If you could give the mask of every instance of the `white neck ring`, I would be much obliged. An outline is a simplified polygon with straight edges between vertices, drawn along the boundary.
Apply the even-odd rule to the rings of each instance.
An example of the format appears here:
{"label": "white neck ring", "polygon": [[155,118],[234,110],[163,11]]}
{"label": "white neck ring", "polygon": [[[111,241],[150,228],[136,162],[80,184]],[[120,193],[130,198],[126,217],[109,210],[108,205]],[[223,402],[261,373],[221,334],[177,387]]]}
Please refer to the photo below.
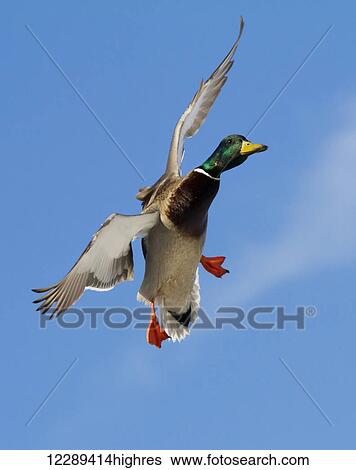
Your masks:
{"label": "white neck ring", "polygon": [[196,168],[192,171],[197,172],[203,174],[208,177],[214,180],[219,181],[220,181],[220,178],[214,177],[210,175],[204,170],[201,168]]}

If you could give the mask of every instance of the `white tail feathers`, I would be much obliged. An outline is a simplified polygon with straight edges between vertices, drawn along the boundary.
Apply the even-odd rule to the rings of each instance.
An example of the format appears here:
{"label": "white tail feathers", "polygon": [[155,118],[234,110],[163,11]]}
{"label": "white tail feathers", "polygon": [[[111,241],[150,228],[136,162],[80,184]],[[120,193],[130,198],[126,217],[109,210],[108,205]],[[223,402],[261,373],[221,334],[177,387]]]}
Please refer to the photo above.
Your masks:
{"label": "white tail feathers", "polygon": [[160,314],[161,326],[174,343],[176,341],[180,342],[190,334],[190,329],[197,320],[200,303],[200,290],[198,268],[197,270],[195,280],[190,297],[184,307],[178,312],[173,312],[178,315],[183,314],[190,309],[189,326],[186,326],[178,321],[165,307],[161,302],[160,309]]}

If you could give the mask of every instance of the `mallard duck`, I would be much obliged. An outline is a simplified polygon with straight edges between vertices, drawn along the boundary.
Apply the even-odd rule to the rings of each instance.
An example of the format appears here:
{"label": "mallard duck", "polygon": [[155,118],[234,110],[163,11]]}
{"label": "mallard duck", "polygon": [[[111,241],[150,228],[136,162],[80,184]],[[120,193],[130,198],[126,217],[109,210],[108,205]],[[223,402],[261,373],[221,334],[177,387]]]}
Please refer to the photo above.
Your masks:
{"label": "mallard duck", "polygon": [[[198,131],[227,79],[227,74],[233,64],[233,58],[243,31],[244,23],[241,17],[239,34],[230,51],[209,78],[201,83],[198,90],[176,125],[171,142],[165,173],[151,186],[140,189],[136,197],[142,202],[142,212],[137,215],[112,214],[105,220],[73,267],[62,280],[46,288],[33,290],[43,296],[33,301],[41,305],[36,309],[44,313],[51,309],[53,316],[61,314],[80,298],[86,289],[102,291],[110,290],[122,281],[133,279],[133,255],[131,243],[135,238],[141,237],[145,266],[144,278],[138,293],[138,300],[151,305],[151,316],[147,331],[147,342],[159,348],[164,340],[180,341],[186,337],[197,318],[200,301],[198,269],[199,263],[209,272],[219,278],[228,272],[223,266],[224,256],[207,257],[202,254],[206,235],[209,208],[219,190],[221,174],[242,164],[252,154],[265,151],[268,146],[253,143],[243,136],[236,134],[225,137],[207,160],[184,176],[181,176],[181,167],[184,151],[184,141]],[[159,321],[155,308],[159,306]]]}

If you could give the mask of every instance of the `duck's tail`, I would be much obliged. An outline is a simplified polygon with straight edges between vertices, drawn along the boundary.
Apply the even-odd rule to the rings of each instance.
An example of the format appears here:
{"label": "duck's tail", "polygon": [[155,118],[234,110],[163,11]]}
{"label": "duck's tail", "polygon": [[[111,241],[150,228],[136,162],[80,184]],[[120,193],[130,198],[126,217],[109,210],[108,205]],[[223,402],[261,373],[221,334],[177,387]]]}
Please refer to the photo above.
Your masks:
{"label": "duck's tail", "polygon": [[187,303],[188,307],[178,310],[167,308],[163,305],[161,305],[159,310],[161,327],[167,334],[171,338],[173,342],[177,341],[179,342],[186,338],[190,333],[190,330],[196,321],[197,320],[200,303],[200,291],[198,269],[197,270],[195,280],[191,293],[189,301]]}

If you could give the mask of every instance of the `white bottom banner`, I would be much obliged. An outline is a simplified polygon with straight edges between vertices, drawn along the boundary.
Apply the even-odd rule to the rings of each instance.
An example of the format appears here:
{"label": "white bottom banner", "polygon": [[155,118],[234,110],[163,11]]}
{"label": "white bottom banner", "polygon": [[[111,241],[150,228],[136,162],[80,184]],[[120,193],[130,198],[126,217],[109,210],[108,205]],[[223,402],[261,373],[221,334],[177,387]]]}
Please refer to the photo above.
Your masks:
{"label": "white bottom banner", "polygon": [[311,470],[331,470],[356,469],[356,450],[335,451],[331,450],[278,450],[274,451],[264,450],[230,450],[226,451],[220,450],[201,451],[167,450],[144,451],[124,450],[46,450],[0,450],[0,470],[20,469],[34,470],[75,467],[93,469],[111,469],[116,468],[129,469],[134,468],[143,470],[161,468],[165,470],[188,468],[218,469],[223,468],[247,468],[286,469],[307,468]]}

